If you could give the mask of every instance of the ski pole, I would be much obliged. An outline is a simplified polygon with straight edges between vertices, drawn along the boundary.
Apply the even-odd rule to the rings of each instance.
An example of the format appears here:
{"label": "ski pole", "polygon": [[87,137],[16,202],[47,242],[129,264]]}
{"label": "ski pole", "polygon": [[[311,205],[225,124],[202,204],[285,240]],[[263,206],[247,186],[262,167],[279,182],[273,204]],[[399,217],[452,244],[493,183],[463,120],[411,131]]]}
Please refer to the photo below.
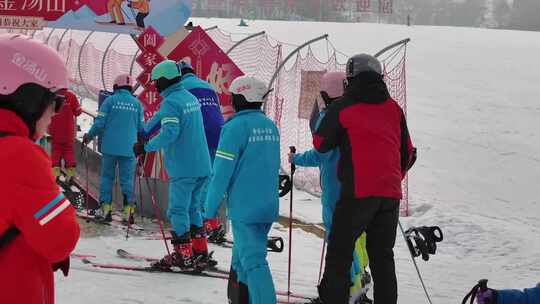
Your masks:
{"label": "ski pole", "polygon": [[82,144],[81,149],[81,155],[83,156],[85,164],[85,176],[86,182],[85,189],[86,187],[85,200],[85,206],[87,215],[89,215],[89,204],[88,206],[89,198],[89,164],[87,147],[85,144]]}
{"label": "ski pole", "polygon": [[[293,200],[294,178],[294,174],[296,169],[296,165],[291,161],[291,182],[292,186],[290,192],[290,197],[289,230],[289,241],[288,264],[288,290],[287,288],[288,301],[290,301],[291,289],[291,277],[292,255],[292,231],[293,221],[292,217],[293,213]],[[292,154],[296,153],[296,149],[295,146],[290,146],[289,149]]]}
{"label": "ski pole", "polygon": [[171,252],[168,245],[166,236],[165,234],[162,219],[161,221],[160,211],[156,201],[155,195],[152,190],[149,182],[148,177],[145,177],[145,181],[149,192],[150,193],[152,205],[155,213],[156,218],[158,222],[165,246],[166,249],[169,256],[171,255]]}
{"label": "ski pole", "polygon": [[326,245],[326,240],[324,237],[323,242],[323,244],[321,252],[320,266],[318,280],[318,284],[320,284],[321,279],[322,275],[323,265],[325,253]]}
{"label": "ski pole", "polygon": [[144,209],[143,200],[142,186],[141,179],[141,175],[140,175],[137,177],[138,181],[140,201],[140,207],[141,221],[145,220],[144,219],[143,213]]}
{"label": "ski pole", "polygon": [[[422,277],[418,267],[415,259],[412,253],[413,252],[410,252],[413,263],[417,273],[422,286],[428,301],[431,304],[433,304],[430,297],[425,285]],[[405,232],[401,223],[402,222],[398,220],[398,223],[403,236],[406,243],[408,244],[407,239]]]}

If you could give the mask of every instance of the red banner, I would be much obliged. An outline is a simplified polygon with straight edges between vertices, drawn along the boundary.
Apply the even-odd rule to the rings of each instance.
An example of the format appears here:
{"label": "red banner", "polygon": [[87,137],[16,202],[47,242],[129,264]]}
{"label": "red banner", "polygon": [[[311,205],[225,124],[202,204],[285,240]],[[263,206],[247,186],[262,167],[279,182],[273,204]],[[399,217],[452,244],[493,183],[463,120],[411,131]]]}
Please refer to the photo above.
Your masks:
{"label": "red banner", "polygon": [[371,0],[357,0],[357,10],[360,12],[370,12],[371,10]]}
{"label": "red banner", "polygon": [[202,28],[196,27],[168,56],[169,59],[177,61],[186,60],[191,63],[199,77],[209,82],[215,89],[219,96],[223,115],[227,117],[233,114],[231,96],[228,90],[230,84],[235,78],[243,75],[243,73],[233,61],[219,47],[206,33]]}
{"label": "red banner", "polygon": [[379,0],[379,13],[384,14],[392,14],[393,12],[393,1],[391,0]]}

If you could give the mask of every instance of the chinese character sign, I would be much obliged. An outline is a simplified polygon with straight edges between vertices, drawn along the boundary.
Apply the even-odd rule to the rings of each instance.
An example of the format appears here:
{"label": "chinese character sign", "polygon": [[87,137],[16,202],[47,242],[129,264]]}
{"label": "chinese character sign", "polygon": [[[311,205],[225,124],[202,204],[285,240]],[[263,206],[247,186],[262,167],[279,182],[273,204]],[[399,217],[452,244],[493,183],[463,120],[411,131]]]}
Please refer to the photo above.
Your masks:
{"label": "chinese character sign", "polygon": [[392,14],[393,12],[393,0],[379,0],[379,13],[384,14]]}
{"label": "chinese character sign", "polygon": [[144,69],[137,78],[138,83],[144,88],[143,92],[138,96],[145,109],[145,120],[147,120],[159,109],[159,105],[161,101],[161,97],[158,92],[154,84],[151,80],[151,71],[156,65],[166,59],[159,53],[158,49],[164,42],[164,38],[152,27],[148,27],[143,33],[138,36],[137,41],[138,45],[141,50],[141,54],[136,58],[136,62]]}
{"label": "chinese character sign", "polygon": [[217,45],[206,33],[202,28],[197,27],[168,55],[169,59],[177,61],[188,58],[194,68],[196,73],[200,78],[209,82],[215,89],[219,96],[222,111],[225,117],[227,117],[233,114],[231,96],[228,90],[230,84],[235,78],[243,75],[243,73],[238,67]]}
{"label": "chinese character sign", "polygon": [[300,99],[298,111],[298,117],[302,119],[307,119],[308,121],[311,117],[312,110],[315,102],[318,102],[320,94],[320,82],[322,77],[327,71],[307,71],[301,70],[301,82]]}
{"label": "chinese character sign", "polygon": [[[0,18],[10,16],[9,21],[2,20],[0,27],[9,27],[14,28],[13,22],[28,22],[19,26],[19,28],[28,28],[33,17],[41,21],[40,27],[45,25],[53,28],[66,28],[76,30],[138,34],[147,27],[151,25],[163,36],[167,36],[182,28],[191,15],[192,7],[192,0],[139,0],[135,1],[123,0],[0,0]],[[149,43],[158,43],[150,39]]]}

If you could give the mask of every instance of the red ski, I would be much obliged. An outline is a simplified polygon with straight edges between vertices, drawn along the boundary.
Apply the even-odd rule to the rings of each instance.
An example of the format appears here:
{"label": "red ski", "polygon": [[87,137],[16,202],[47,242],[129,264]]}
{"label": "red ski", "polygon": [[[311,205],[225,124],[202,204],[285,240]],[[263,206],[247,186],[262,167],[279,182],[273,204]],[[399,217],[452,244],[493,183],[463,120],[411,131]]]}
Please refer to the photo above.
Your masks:
{"label": "red ski", "polygon": [[[151,257],[144,256],[133,254],[125,250],[121,249],[117,249],[117,255],[120,257],[127,259],[138,261],[151,262],[155,262],[159,261],[159,259]],[[203,270],[209,272],[213,273],[217,273],[229,276],[229,271],[223,270],[216,267],[208,267],[210,268],[206,268]],[[212,255],[212,253],[209,254]]]}
{"label": "red ski", "polygon": [[228,280],[228,276],[216,273],[210,273],[193,269],[194,270],[181,270],[172,268],[168,270],[160,269],[152,267],[146,266],[123,265],[119,264],[110,264],[93,262],[88,259],[82,259],[83,263],[90,265],[97,268],[110,269],[124,270],[129,271],[136,271],[152,273],[170,273],[187,275],[204,277],[215,278],[221,279]]}

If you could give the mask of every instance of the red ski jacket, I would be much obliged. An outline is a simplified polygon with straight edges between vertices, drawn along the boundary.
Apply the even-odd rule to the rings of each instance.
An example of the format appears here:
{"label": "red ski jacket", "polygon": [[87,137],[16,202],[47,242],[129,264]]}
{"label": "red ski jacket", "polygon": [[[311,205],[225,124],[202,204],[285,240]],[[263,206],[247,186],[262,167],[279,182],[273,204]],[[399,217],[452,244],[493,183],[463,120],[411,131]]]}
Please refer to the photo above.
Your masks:
{"label": "red ski jacket", "polygon": [[0,109],[0,131],[5,134],[0,138],[0,165],[2,169],[0,176],[0,185],[2,194],[0,198],[0,240],[9,228],[15,228],[20,231],[14,239],[0,248],[0,303],[54,304],[54,282],[52,265],[68,258],[79,238],[79,228],[74,209],[59,190],[54,180],[48,155],[41,147],[30,140],[28,128],[18,116],[10,111]]}
{"label": "red ski jacket", "polygon": [[70,91],[66,91],[65,94],[66,100],[59,113],[53,116],[51,123],[49,127],[49,133],[52,137],[52,141],[59,143],[73,143],[75,138],[75,117],[79,116],[82,112],[82,109],[79,103],[75,94]]}
{"label": "red ski jacket", "polygon": [[339,146],[341,155],[338,167],[338,176],[342,184],[341,198],[348,199],[373,197],[402,198],[401,182],[413,161],[413,148],[403,111],[397,103],[389,96],[386,86],[382,80],[373,75],[368,75],[356,86],[351,84],[346,91],[345,96],[331,105],[314,136],[314,146],[320,152],[325,153]]}

